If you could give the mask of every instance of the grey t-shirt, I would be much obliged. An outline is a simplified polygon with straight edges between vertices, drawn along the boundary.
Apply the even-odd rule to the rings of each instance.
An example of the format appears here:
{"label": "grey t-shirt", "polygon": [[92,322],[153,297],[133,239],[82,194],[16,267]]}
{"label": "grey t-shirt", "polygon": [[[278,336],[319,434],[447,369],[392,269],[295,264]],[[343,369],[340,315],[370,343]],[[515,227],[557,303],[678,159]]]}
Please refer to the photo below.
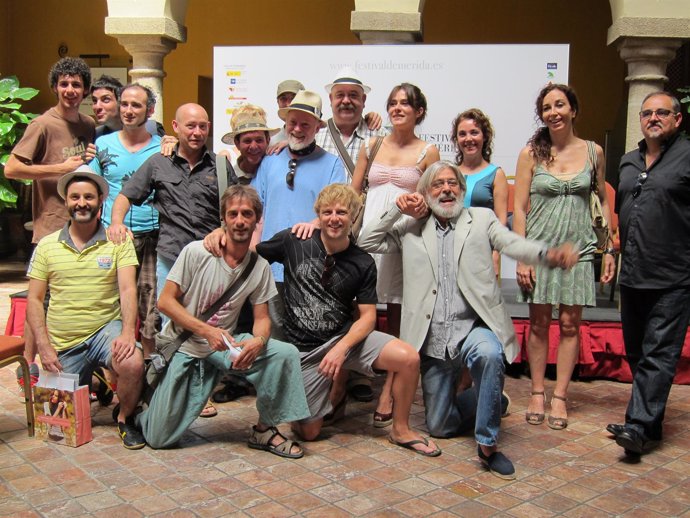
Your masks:
{"label": "grey t-shirt", "polygon": [[[204,249],[202,241],[194,241],[185,247],[170,271],[167,280],[177,283],[183,293],[181,303],[190,314],[198,317],[220,297],[242,272],[249,262],[250,253],[235,270],[229,266],[222,257],[216,257]],[[232,334],[236,326],[240,310],[246,299],[253,305],[265,303],[277,293],[269,264],[259,256],[252,272],[237,292],[207,321],[210,325],[225,329]],[[193,334],[178,350],[194,357],[203,358],[211,354],[212,350],[206,340]],[[171,321],[161,330],[164,336],[174,338],[185,330]]]}

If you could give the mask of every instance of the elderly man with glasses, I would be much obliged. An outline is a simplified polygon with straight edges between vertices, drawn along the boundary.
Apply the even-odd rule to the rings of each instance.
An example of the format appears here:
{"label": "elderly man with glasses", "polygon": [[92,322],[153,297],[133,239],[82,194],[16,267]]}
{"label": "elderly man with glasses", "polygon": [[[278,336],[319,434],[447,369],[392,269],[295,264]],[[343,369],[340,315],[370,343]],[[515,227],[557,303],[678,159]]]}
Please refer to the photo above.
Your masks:
{"label": "elderly man with glasses", "polygon": [[621,287],[621,319],[627,358],[633,374],[632,392],[625,416],[625,424],[608,424],[607,429],[629,456],[636,456],[648,452],[659,444],[666,404],[690,319],[690,142],[678,133],[682,118],[679,101],[669,93],[660,91],[645,96],[640,113],[641,131],[644,137],[637,148],[622,157],[619,170],[619,184],[615,206],[620,220],[622,264],[619,283]]}

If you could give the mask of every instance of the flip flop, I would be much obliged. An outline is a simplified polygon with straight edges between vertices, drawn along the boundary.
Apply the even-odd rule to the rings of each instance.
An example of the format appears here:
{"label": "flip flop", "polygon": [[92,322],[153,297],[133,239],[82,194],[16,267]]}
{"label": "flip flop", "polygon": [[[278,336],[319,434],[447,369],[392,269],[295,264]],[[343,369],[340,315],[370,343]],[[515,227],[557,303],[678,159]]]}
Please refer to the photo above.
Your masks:
{"label": "flip flop", "polygon": [[212,404],[211,400],[209,400],[204,408],[201,412],[199,417],[205,418],[209,418],[214,417],[218,414],[218,412],[214,405]]}
{"label": "flip flop", "polygon": [[390,436],[388,436],[388,441],[392,444],[411,450],[418,454],[429,457],[435,457],[440,456],[442,452],[440,448],[436,447],[436,449],[430,452],[426,452],[422,450],[412,447],[417,444],[422,444],[429,447],[429,441],[425,438],[412,440],[407,442],[401,442],[397,441]]}

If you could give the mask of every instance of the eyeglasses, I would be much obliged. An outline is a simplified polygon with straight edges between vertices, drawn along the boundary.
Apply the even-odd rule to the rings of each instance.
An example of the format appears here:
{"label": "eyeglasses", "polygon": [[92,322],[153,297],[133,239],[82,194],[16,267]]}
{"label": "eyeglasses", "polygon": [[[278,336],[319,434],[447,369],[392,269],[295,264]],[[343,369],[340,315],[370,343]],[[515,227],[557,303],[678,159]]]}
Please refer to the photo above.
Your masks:
{"label": "eyeglasses", "polygon": [[672,115],[675,115],[676,112],[667,109],[659,108],[661,109],[651,110],[649,109],[640,111],[639,114],[640,118],[644,120],[651,118],[654,114],[660,119],[665,119]]}
{"label": "eyeglasses", "polygon": [[330,255],[326,255],[326,257],[324,261],[324,265],[321,277],[321,284],[324,285],[328,284],[332,275],[332,272],[336,263],[334,256]]}
{"label": "eyeglasses", "polygon": [[453,179],[449,179],[447,180],[437,180],[431,183],[431,188],[435,190],[443,188],[444,185],[448,185],[448,187],[453,188],[460,186],[458,180]]}
{"label": "eyeglasses", "polygon": [[636,186],[633,188],[632,195],[633,198],[637,198],[640,194],[642,190],[643,185],[646,181],[648,175],[646,171],[642,171],[638,176]]}
{"label": "eyeglasses", "polygon": [[294,189],[294,180],[296,171],[297,163],[298,163],[296,159],[292,159],[288,162],[289,170],[286,176],[286,182],[290,190]]}

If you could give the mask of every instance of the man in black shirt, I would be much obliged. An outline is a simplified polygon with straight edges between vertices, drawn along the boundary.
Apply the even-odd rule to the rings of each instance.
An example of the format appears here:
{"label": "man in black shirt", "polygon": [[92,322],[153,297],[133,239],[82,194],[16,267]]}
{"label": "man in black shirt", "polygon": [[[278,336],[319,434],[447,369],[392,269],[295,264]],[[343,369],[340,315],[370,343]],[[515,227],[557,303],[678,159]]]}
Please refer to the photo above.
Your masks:
{"label": "man in black shirt", "polygon": [[[301,355],[302,371],[311,418],[293,424],[294,431],[306,440],[314,440],[319,434],[326,414],[333,411],[335,415],[344,411],[346,378],[349,369],[372,377],[377,372],[388,371],[394,376],[392,390],[394,399],[393,422],[389,441],[426,456],[438,456],[442,452],[435,444],[411,430],[408,423],[410,409],[418,383],[419,371],[419,355],[412,346],[394,337],[374,330],[376,318],[376,266],[370,256],[350,242],[349,236],[353,218],[360,206],[359,198],[351,187],[341,184],[332,184],[321,190],[314,207],[321,227],[307,240],[300,240],[288,229],[277,234],[270,240],[257,245],[257,252],[270,262],[281,262],[285,268],[284,286],[285,306],[284,332],[288,340],[299,348]],[[356,300],[358,316],[354,313],[352,300]]]}
{"label": "man in black shirt", "polygon": [[622,263],[620,276],[621,296],[621,318],[627,357],[633,374],[632,391],[625,418],[625,425],[609,424],[607,428],[629,455],[640,455],[657,446],[662,437],[662,424],[668,397],[690,318],[690,142],[678,133],[682,117],[678,100],[667,92],[654,92],[644,99],[640,113],[641,130],[644,137],[637,148],[621,158],[619,186],[616,198],[616,209],[620,217]]}

